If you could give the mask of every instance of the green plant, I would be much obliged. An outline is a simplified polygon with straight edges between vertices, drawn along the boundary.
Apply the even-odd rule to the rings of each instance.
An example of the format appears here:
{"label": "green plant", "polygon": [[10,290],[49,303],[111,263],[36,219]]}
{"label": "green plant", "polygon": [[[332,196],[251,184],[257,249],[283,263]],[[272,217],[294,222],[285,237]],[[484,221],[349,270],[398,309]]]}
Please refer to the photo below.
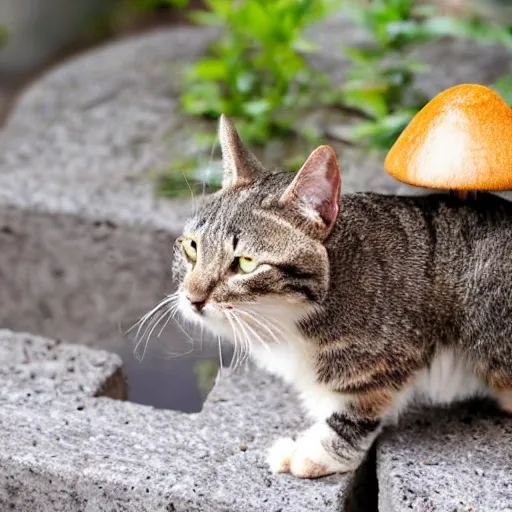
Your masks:
{"label": "green plant", "polygon": [[368,37],[368,44],[357,48],[346,48],[345,52],[351,61],[348,77],[342,88],[342,99],[345,104],[358,110],[368,118],[357,125],[351,132],[351,138],[354,142],[366,139],[371,146],[386,149],[390,147],[407,124],[429,99],[414,86],[417,74],[430,70],[425,64],[410,59],[409,54],[415,46],[447,36],[451,36],[472,39],[482,43],[501,43],[512,49],[512,35],[507,28],[499,27],[481,18],[455,18],[448,16],[437,16],[434,7],[414,0],[374,0],[370,2],[359,2],[355,0],[346,2],[347,10],[357,24],[364,29]]}
{"label": "green plant", "polygon": [[8,33],[7,29],[4,25],[0,25],[0,48],[1,48],[7,44],[8,38]]}
{"label": "green plant", "polygon": [[165,7],[169,7],[184,8],[188,6],[191,0],[125,0],[125,3],[135,10],[140,11],[150,11]]}
{"label": "green plant", "polygon": [[197,385],[203,399],[206,398],[213,387],[219,370],[219,366],[217,361],[209,360],[199,360],[194,362],[193,369],[196,377]]}
{"label": "green plant", "polygon": [[237,119],[237,125],[243,136],[249,143],[264,143],[274,136],[285,133],[296,132],[307,138],[314,136],[308,129],[297,122],[308,108],[327,103],[330,95],[325,77],[313,71],[305,61],[303,55],[315,50],[315,46],[306,40],[303,35],[305,28],[326,15],[335,2],[327,0],[247,0],[243,1],[225,0],[205,0],[209,11],[194,12],[193,18],[197,23],[224,27],[224,37],[211,48],[211,56],[200,60],[188,71],[186,92],[182,96],[182,103],[186,111],[192,114],[216,118],[222,113]]}
{"label": "green plant", "polygon": [[502,77],[497,80],[492,87],[497,93],[501,95],[504,100],[510,105],[512,105],[512,74],[509,74]]}
{"label": "green plant", "polygon": [[[350,108],[358,123],[349,132],[350,140],[359,144],[364,143],[373,148],[388,149],[411,119],[429,100],[416,86],[417,74],[429,71],[428,66],[409,57],[416,46],[448,36],[475,40],[481,43],[499,43],[512,49],[512,33],[509,27],[501,27],[487,17],[478,13],[462,17],[440,16],[432,5],[416,0],[204,0],[208,10],[193,12],[192,19],[201,24],[215,26],[222,30],[221,38],[212,46],[210,55],[200,60],[187,70],[185,91],[181,97],[183,108],[191,114],[216,120],[222,112],[234,118],[244,139],[251,145],[262,145],[273,139],[298,141],[295,161],[284,161],[284,167],[294,171],[314,145],[318,144],[323,134],[308,121],[308,113],[320,107],[337,105]],[[367,36],[365,44],[343,50],[350,60],[346,79],[341,88],[334,87],[326,77],[312,69],[305,58],[317,48],[304,38],[305,29],[342,6]],[[158,187],[161,194],[174,195],[202,190],[207,163],[204,154],[198,157],[189,155],[178,160],[159,178]],[[200,153],[210,154],[213,136],[206,142],[202,133],[203,143],[196,145]],[[495,86],[506,89],[512,99],[512,78],[503,80]],[[219,186],[219,176],[211,172],[206,182],[213,189]],[[136,2],[160,3],[173,0],[129,0]]]}

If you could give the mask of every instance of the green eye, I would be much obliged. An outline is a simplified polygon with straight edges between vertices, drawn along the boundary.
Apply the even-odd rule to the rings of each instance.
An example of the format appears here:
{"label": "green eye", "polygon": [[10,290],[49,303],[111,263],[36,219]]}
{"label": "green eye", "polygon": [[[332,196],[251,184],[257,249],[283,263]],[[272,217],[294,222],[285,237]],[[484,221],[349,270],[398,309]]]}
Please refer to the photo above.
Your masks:
{"label": "green eye", "polygon": [[193,262],[196,262],[197,258],[197,244],[194,239],[189,238],[185,238],[187,239],[182,240],[181,244],[188,259]]}
{"label": "green eye", "polygon": [[248,257],[240,257],[239,260],[239,270],[244,273],[250,273],[252,272],[258,267],[259,263],[253,259]]}

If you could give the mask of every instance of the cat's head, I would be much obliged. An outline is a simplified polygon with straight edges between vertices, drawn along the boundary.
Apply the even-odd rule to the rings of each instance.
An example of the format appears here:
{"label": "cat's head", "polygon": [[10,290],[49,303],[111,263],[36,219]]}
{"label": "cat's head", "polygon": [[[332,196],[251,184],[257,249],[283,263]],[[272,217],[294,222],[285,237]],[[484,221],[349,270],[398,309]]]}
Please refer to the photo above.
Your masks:
{"label": "cat's head", "polygon": [[232,122],[224,116],[220,119],[219,134],[222,151],[224,170],[222,189],[208,198],[185,226],[183,234],[176,242],[173,269],[174,278],[178,281],[179,307],[181,313],[186,319],[203,325],[215,334],[230,338],[236,342],[236,338],[258,339],[263,342],[276,342],[283,336],[283,329],[298,320],[326,298],[329,280],[329,264],[324,242],[329,235],[338,214],[340,190],[340,173],[335,154],[329,146],[321,146],[313,152],[296,176],[288,172],[274,173],[267,172],[256,158],[243,144]]}

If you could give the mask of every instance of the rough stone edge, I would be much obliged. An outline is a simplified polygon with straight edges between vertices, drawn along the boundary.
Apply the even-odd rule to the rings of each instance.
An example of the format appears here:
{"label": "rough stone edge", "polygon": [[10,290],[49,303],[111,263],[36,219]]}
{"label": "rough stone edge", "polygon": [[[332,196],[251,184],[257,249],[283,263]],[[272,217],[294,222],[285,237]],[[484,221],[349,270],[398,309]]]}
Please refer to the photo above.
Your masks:
{"label": "rough stone edge", "polygon": [[[342,477],[305,481],[281,475],[271,476],[264,461],[266,450],[276,435],[288,435],[303,429],[303,417],[290,390],[273,378],[251,368],[223,377],[217,387],[209,396],[202,413],[188,415],[100,397],[101,389],[94,389],[82,396],[59,392],[64,388],[70,389],[69,379],[80,377],[75,373],[67,374],[69,355],[82,355],[89,363],[84,366],[101,373],[102,364],[114,368],[103,380],[118,379],[118,356],[80,346],[54,343],[45,338],[3,331],[4,336],[10,336],[17,367],[22,368],[31,362],[31,353],[23,351],[23,339],[31,338],[41,347],[32,347],[36,362],[41,365],[41,375],[34,380],[24,380],[23,386],[43,387],[44,396],[21,393],[16,400],[4,402],[0,412],[3,436],[0,440],[0,504],[20,510],[45,507],[56,511],[123,511],[138,512],[159,510],[229,512],[252,510],[291,512],[334,509],[337,494],[346,482]],[[57,379],[48,380],[46,365],[62,367]],[[2,377],[15,380],[27,373],[14,371]],[[68,451],[70,446],[80,447],[85,442],[88,449]],[[240,484],[247,490],[245,494],[239,492]]]}

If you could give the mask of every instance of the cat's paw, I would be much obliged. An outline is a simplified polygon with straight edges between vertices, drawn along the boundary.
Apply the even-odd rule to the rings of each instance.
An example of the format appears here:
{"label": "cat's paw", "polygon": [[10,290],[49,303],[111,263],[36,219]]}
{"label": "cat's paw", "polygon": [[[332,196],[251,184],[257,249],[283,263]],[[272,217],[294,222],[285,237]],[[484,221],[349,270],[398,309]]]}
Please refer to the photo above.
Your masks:
{"label": "cat's paw", "polygon": [[343,473],[354,469],[336,460],[327,452],[320,439],[311,436],[307,434],[297,440],[295,450],[291,458],[290,465],[290,473],[299,478],[317,478],[330,475],[337,473]]}
{"label": "cat's paw", "polygon": [[281,438],[274,443],[270,449],[267,458],[267,462],[270,466],[270,470],[274,473],[286,473],[290,472],[290,464],[292,456],[295,450],[296,441],[290,438]]}
{"label": "cat's paw", "polygon": [[296,441],[290,438],[282,438],[275,442],[269,452],[267,460],[271,470],[274,473],[290,473],[299,478],[317,478],[337,473],[342,473],[353,470],[357,465],[350,465],[342,463],[334,459],[327,451],[319,438],[315,436],[316,429],[312,429],[306,432]]}

